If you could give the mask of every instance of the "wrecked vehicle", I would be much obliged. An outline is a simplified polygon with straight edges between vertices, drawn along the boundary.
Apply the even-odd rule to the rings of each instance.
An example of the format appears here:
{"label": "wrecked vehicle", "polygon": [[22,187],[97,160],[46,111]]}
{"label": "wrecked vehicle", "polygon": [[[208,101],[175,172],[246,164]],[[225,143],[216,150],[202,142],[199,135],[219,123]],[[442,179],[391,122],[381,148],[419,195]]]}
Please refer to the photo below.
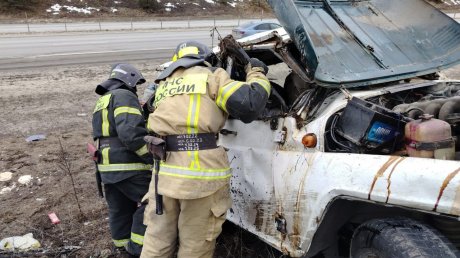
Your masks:
{"label": "wrecked vehicle", "polygon": [[233,171],[231,188],[234,204],[226,218],[291,257],[312,257],[316,255],[327,257],[459,257],[460,237],[460,161],[458,137],[460,133],[460,82],[437,78],[437,72],[460,62],[460,25],[450,18],[422,0],[310,0],[268,0],[284,29],[254,35],[239,41],[249,56],[258,58],[271,65],[269,75],[273,88],[269,103],[263,116],[257,121],[247,124],[230,119],[219,136],[219,144],[226,147]]}

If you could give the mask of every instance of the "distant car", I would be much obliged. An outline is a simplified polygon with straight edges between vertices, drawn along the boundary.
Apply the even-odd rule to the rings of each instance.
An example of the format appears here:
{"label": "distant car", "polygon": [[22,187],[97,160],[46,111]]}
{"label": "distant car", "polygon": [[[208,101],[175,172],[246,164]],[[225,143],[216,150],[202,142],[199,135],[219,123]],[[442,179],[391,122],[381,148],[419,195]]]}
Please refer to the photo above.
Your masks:
{"label": "distant car", "polygon": [[244,24],[235,29],[232,30],[232,33],[233,37],[237,39],[245,37],[261,32],[265,31],[272,30],[282,27],[280,24],[272,22],[264,21],[253,21]]}

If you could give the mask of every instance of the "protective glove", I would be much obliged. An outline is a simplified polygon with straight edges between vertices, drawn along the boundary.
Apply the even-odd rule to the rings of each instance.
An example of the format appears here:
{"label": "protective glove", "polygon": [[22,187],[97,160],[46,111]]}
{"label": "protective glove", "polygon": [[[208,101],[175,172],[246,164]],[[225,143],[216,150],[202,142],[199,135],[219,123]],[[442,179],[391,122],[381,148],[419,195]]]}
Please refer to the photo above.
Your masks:
{"label": "protective glove", "polygon": [[266,75],[267,74],[269,69],[265,63],[256,58],[251,58],[250,60],[250,64],[252,68],[257,68],[255,67],[262,68],[264,75]]}
{"label": "protective glove", "polygon": [[166,156],[166,144],[164,140],[160,138],[148,135],[144,137],[144,140],[147,144],[149,152],[152,154],[154,160],[165,160]]}
{"label": "protective glove", "polygon": [[155,93],[158,86],[158,85],[154,83],[152,84],[151,84],[145,89],[143,99],[142,97],[141,105],[144,113],[144,117],[147,121],[149,116],[149,115],[154,112],[155,108],[154,109]]}
{"label": "protective glove", "polygon": [[145,88],[142,99],[141,98],[141,103],[144,104],[144,103],[148,102],[149,98],[150,100],[153,94],[154,97],[157,87],[159,86],[155,83],[151,83]]}

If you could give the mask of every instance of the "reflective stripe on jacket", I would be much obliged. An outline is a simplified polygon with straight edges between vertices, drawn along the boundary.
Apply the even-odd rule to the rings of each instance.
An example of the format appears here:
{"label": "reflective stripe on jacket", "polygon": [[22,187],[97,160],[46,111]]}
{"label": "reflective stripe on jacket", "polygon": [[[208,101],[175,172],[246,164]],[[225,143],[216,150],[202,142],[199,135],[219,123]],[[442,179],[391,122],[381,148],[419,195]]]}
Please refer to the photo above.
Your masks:
{"label": "reflective stripe on jacket", "polygon": [[147,146],[143,139],[147,132],[145,125],[145,121],[142,114],[141,108],[136,95],[130,91],[125,89],[117,89],[107,93],[99,98],[93,112],[93,136],[95,140],[107,137],[115,137],[119,144],[110,144],[99,146],[101,156],[98,164],[98,168],[101,173],[101,178],[104,183],[115,183],[137,174],[151,171],[152,158],[148,151]]}
{"label": "reflective stripe on jacket", "polygon": [[[269,96],[271,88],[270,84],[259,68],[247,69],[247,82],[241,82],[232,80],[224,69],[219,68],[214,71],[202,66],[196,66],[188,69],[178,69],[171,76],[160,82],[155,95],[155,102],[156,110],[149,116],[148,129],[162,136],[180,134],[213,133],[217,134],[223,127],[228,115],[246,122],[254,121],[264,108]],[[210,195],[228,183],[231,173],[226,152],[221,146],[215,149],[194,151],[168,152],[166,161],[161,163],[158,189],[160,193],[176,199],[189,199],[200,198]]]}

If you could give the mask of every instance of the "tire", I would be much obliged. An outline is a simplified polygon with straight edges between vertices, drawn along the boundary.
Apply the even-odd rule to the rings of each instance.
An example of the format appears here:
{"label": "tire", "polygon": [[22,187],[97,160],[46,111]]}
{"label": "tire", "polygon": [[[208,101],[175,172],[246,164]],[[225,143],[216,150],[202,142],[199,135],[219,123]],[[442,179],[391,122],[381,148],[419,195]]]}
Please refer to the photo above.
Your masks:
{"label": "tire", "polygon": [[383,219],[376,219],[368,221],[360,225],[354,232],[351,242],[350,257],[355,258],[420,258],[424,257],[445,258],[451,258],[460,257],[458,250],[443,236],[433,228],[419,222],[405,218],[387,218]]}

